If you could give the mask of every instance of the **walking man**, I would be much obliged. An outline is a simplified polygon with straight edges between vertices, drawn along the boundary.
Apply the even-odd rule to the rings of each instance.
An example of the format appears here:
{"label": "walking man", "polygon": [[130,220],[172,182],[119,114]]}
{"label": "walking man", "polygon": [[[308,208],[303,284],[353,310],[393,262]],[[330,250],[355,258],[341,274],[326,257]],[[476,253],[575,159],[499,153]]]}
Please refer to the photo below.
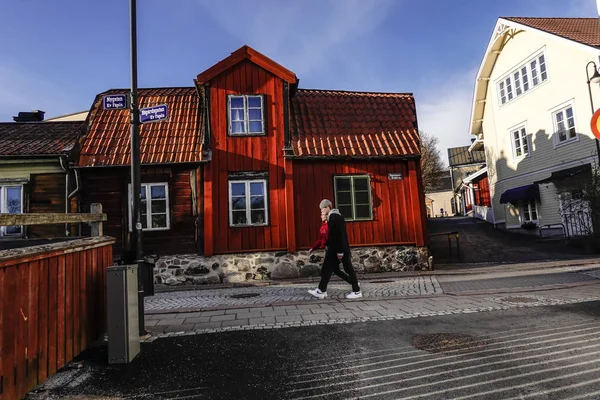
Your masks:
{"label": "walking man", "polygon": [[[334,273],[347,282],[352,285],[352,291],[345,296],[348,299],[354,299],[362,297],[362,295],[356,274],[352,265],[349,243],[344,219],[338,209],[333,209],[331,201],[324,199],[320,204],[321,213],[327,217],[329,234],[328,235],[326,251],[321,273],[321,279],[318,288],[308,291],[312,296],[322,299],[327,297],[327,286],[332,274]],[[340,261],[343,265],[345,272],[340,269]]]}

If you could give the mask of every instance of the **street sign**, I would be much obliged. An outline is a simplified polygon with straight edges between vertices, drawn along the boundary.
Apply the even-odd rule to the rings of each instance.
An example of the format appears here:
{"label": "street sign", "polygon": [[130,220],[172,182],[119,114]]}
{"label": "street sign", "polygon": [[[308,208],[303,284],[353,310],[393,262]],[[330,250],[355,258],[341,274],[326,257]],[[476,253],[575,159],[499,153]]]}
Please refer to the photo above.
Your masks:
{"label": "street sign", "polygon": [[403,174],[401,173],[389,173],[388,176],[388,180],[402,180],[403,178]]}
{"label": "street sign", "polygon": [[155,106],[143,108],[139,109],[140,115],[140,122],[142,123],[162,121],[168,119],[168,109],[166,104]]}
{"label": "street sign", "polygon": [[593,115],[591,119],[591,129],[594,135],[597,139],[600,139],[600,109],[598,109]]}
{"label": "street sign", "polygon": [[119,94],[115,95],[107,95],[103,96],[103,108],[106,110],[119,109],[123,109],[127,108],[127,95],[123,94]]}

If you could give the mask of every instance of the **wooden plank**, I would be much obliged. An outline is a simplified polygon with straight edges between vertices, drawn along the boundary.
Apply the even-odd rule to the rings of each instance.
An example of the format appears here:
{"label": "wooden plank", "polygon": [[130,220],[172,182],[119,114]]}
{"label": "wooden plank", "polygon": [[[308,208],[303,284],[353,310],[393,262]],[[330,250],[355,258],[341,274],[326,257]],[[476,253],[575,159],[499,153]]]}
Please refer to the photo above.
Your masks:
{"label": "wooden plank", "polygon": [[65,336],[65,359],[68,363],[77,353],[73,354],[73,276],[73,254],[67,254],[65,257],[65,330],[64,328]]}
{"label": "wooden plank", "polygon": [[101,317],[99,311],[98,302],[97,300],[100,295],[98,267],[98,250],[94,249],[94,250],[89,251],[90,258],[90,265],[92,272],[91,276],[92,278],[92,295],[90,299],[92,316],[90,329],[91,327],[90,337],[91,341],[97,340],[99,320],[97,320]]}
{"label": "wooden plank", "polygon": [[296,252],[297,248],[296,241],[294,206],[294,191],[293,178],[294,166],[292,160],[286,160],[285,165],[285,191],[286,221],[287,247],[289,252]]}
{"label": "wooden plank", "polygon": [[39,269],[39,286],[38,309],[38,381],[41,382],[45,380],[48,376],[48,362],[49,348],[48,344],[49,334],[49,315],[50,303],[48,298],[50,285],[50,259],[40,260]]}
{"label": "wooden plank", "polygon": [[4,321],[5,310],[7,302],[6,294],[7,290],[4,285],[6,272],[6,268],[0,268],[0,398],[4,398],[2,395],[4,391],[5,382],[4,379],[4,367],[3,362],[4,358],[3,351],[4,353],[3,347]]}
{"label": "wooden plank", "polygon": [[57,224],[94,222],[107,221],[107,214],[94,214],[90,213],[76,214],[52,213],[36,214],[10,214],[0,213],[0,226],[36,225]]}
{"label": "wooden plank", "polygon": [[204,254],[207,258],[214,254],[214,230],[213,199],[212,184],[213,180],[211,163],[209,163],[204,166],[204,216],[205,214],[204,223]]}
{"label": "wooden plank", "polygon": [[81,296],[80,291],[80,280],[79,257],[78,252],[71,255],[72,273],[73,273],[72,282],[72,308],[73,330],[73,341],[72,354],[77,355],[82,349],[80,346],[81,343],[79,330],[80,328],[80,300]]}
{"label": "wooden plank", "polygon": [[58,257],[57,295],[57,369],[62,368],[65,364],[65,347],[66,337],[65,333],[66,323],[66,314],[65,310],[66,300],[66,295],[65,274],[66,266],[65,255],[63,255]]}
{"label": "wooden plank", "polygon": [[0,306],[4,307],[3,316],[3,329],[2,358],[0,360],[3,364],[3,396],[7,399],[21,398],[22,396],[17,393],[17,386],[15,385],[16,353],[16,340],[18,332],[17,320],[18,310],[18,269],[14,266],[5,269],[3,298],[4,300]]}
{"label": "wooden plank", "polygon": [[36,261],[29,264],[29,278],[28,285],[29,299],[27,316],[28,328],[28,350],[27,354],[28,360],[28,388],[34,388],[39,383],[38,378],[38,338],[39,308],[39,289],[40,283],[39,281],[40,267],[41,262]]}
{"label": "wooden plank", "polygon": [[80,347],[84,348],[88,345],[87,336],[88,313],[87,304],[87,280],[88,282],[87,273],[87,261],[86,252],[78,252],[79,260],[80,288],[80,303],[79,307],[80,311],[79,333],[80,337]]}
{"label": "wooden plank", "polygon": [[48,325],[48,376],[53,375],[57,370],[57,360],[58,328],[58,286],[59,272],[58,257],[53,257],[49,259],[49,289],[48,296],[49,300]]}
{"label": "wooden plank", "polygon": [[394,232],[398,223],[397,218],[392,211],[392,200],[391,192],[394,188],[390,185],[393,183],[388,180],[388,173],[392,172],[392,165],[388,162],[382,162],[380,165],[379,174],[376,179],[379,181],[380,193],[380,199],[381,203],[379,207],[380,211],[378,217],[384,222],[384,236],[385,242],[392,242],[396,240]]}
{"label": "wooden plank", "polygon": [[28,313],[29,296],[28,285],[29,278],[28,273],[28,263],[22,263],[17,266],[18,276],[18,285],[17,300],[18,306],[17,313],[17,321],[18,331],[16,339],[17,362],[16,363],[17,369],[16,373],[17,387],[17,392],[22,396],[28,392],[28,372],[27,368],[28,322],[28,317],[26,313]]}

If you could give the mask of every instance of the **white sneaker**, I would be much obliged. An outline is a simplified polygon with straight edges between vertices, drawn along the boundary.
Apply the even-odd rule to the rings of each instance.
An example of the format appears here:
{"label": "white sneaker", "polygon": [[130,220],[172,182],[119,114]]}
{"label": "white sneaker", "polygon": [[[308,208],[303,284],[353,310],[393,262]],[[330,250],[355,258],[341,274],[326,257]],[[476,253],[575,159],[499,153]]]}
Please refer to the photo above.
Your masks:
{"label": "white sneaker", "polygon": [[313,296],[320,299],[323,299],[327,297],[327,292],[322,292],[320,289],[316,288],[318,289],[308,290],[308,294],[309,293]]}
{"label": "white sneaker", "polygon": [[363,296],[361,291],[357,291],[359,292],[351,292],[346,295],[346,299],[353,299],[362,298]]}

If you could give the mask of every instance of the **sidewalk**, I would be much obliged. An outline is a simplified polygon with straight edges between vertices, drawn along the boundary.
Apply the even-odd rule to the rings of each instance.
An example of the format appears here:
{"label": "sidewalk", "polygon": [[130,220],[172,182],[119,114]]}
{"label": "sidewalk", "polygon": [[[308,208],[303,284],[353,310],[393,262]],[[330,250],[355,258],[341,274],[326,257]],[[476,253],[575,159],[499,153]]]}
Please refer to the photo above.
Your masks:
{"label": "sidewalk", "polygon": [[596,261],[582,264],[580,260],[569,265],[563,261],[552,266],[513,266],[484,274],[479,272],[428,274],[424,276],[374,275],[362,277],[362,287],[364,298],[357,300],[345,300],[344,295],[348,288],[345,282],[333,281],[328,288],[329,299],[316,300],[306,292],[316,284],[307,282],[251,287],[213,288],[198,290],[159,293],[145,300],[146,328],[150,335],[148,341],[161,337],[211,333],[236,330],[271,329],[312,325],[335,324],[420,317],[438,315],[481,312],[514,308],[564,304],[600,300],[600,265]]}

